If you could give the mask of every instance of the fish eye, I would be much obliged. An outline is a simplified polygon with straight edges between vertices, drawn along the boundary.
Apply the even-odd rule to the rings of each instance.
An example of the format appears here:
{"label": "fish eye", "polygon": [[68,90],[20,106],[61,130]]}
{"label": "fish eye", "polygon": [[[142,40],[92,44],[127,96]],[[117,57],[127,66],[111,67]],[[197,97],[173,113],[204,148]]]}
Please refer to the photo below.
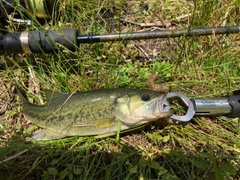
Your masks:
{"label": "fish eye", "polygon": [[149,101],[150,99],[150,95],[148,94],[142,94],[141,99],[143,101]]}

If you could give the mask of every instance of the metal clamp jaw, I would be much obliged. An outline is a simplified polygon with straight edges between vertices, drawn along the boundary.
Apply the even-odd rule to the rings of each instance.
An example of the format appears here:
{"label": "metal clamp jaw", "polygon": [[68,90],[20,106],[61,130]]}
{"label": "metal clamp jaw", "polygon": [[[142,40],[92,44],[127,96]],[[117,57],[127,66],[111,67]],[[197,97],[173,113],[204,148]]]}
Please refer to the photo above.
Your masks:
{"label": "metal clamp jaw", "polygon": [[179,92],[171,92],[166,95],[165,100],[166,101],[170,104],[168,100],[169,99],[175,98],[179,98],[187,107],[188,108],[186,114],[182,116],[174,114],[171,116],[169,117],[175,120],[186,122],[190,121],[193,117],[195,114],[195,110],[193,102],[186,96],[183,94]]}

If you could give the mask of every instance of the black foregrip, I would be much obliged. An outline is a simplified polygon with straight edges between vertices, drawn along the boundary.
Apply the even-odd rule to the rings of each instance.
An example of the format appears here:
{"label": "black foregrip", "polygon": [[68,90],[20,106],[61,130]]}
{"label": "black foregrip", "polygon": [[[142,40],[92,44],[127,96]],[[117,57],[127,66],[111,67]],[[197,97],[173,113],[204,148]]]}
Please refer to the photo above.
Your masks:
{"label": "black foregrip", "polygon": [[229,96],[228,101],[228,102],[230,105],[232,109],[231,112],[226,116],[231,117],[240,117],[240,95],[231,95],[233,96]]}
{"label": "black foregrip", "polygon": [[[62,29],[64,30],[55,31],[51,30],[31,31],[27,32],[11,33],[4,35],[3,40],[3,44],[4,50],[5,52],[16,53],[46,53],[50,53],[56,50],[57,50],[57,44],[59,44],[63,46],[72,51],[75,51],[77,47],[77,30],[73,29]],[[1,51],[3,51],[2,49],[1,47]]]}
{"label": "black foregrip", "polygon": [[77,36],[77,31],[73,29],[64,29],[66,30],[56,31],[50,31],[52,30],[44,31],[30,31],[28,35],[29,38],[28,43],[29,47],[33,53],[39,53],[43,52],[48,53],[53,52],[57,47],[56,45],[57,43],[62,45],[68,49],[72,51],[75,51],[77,46],[76,44]]}

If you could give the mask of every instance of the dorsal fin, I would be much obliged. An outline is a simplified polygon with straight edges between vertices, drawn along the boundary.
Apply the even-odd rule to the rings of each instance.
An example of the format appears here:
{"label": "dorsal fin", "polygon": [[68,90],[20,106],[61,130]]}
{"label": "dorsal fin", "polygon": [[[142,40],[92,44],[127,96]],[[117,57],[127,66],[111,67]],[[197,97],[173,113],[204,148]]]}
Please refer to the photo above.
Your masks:
{"label": "dorsal fin", "polygon": [[43,91],[44,91],[46,98],[46,103],[54,102],[57,101],[62,102],[60,101],[65,101],[66,99],[69,95],[69,93],[56,91],[44,89]]}

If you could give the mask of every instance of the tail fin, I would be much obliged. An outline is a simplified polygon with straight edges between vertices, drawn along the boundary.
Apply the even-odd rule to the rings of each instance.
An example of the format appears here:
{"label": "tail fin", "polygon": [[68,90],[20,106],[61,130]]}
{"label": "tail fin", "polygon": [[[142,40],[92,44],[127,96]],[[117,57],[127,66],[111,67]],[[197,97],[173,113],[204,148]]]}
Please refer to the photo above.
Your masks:
{"label": "tail fin", "polygon": [[30,104],[30,103],[27,98],[25,92],[24,92],[17,86],[16,85],[16,89],[19,96],[22,101],[23,104]]}

